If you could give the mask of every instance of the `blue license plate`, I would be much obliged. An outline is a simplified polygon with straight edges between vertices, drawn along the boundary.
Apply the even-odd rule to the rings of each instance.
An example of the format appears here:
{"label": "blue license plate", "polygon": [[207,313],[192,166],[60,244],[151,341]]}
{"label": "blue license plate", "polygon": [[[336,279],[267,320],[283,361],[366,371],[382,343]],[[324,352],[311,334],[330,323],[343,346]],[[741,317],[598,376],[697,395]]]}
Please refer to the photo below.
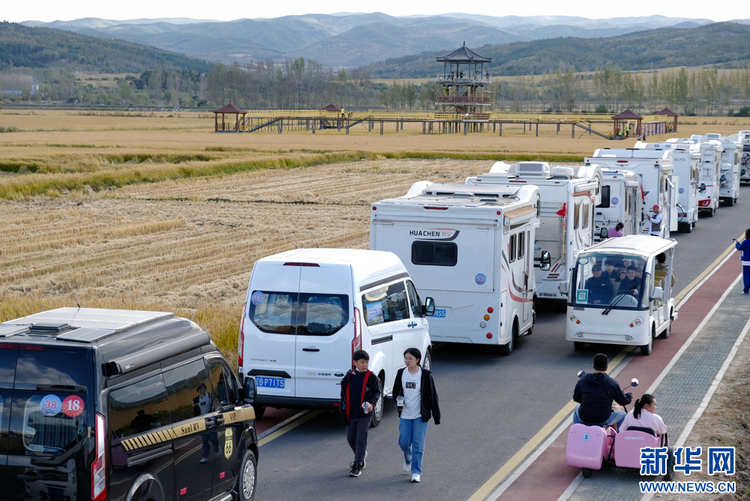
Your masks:
{"label": "blue license plate", "polygon": [[273,388],[278,388],[282,389],[285,388],[285,378],[269,377],[260,377],[256,376],[256,383],[258,387]]}
{"label": "blue license plate", "polygon": [[445,318],[446,316],[446,310],[444,309],[435,309],[433,317],[436,318]]}

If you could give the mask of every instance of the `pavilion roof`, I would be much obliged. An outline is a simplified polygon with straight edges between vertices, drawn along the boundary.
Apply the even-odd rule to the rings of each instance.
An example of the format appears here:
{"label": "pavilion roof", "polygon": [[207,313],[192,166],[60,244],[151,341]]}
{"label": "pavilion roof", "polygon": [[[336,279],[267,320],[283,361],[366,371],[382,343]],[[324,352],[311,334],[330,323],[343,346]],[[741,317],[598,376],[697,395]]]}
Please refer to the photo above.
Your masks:
{"label": "pavilion roof", "polygon": [[321,109],[321,111],[327,111],[340,112],[341,110],[341,108],[339,108],[332,103]]}
{"label": "pavilion roof", "polygon": [[492,59],[479,55],[465,46],[465,40],[463,46],[447,55],[437,58],[437,62],[466,63],[488,63],[492,61]]}
{"label": "pavilion roof", "polygon": [[628,109],[626,109],[626,110],[617,115],[616,115],[611,118],[616,119],[643,119],[643,117],[635,113]]}
{"label": "pavilion roof", "polygon": [[230,102],[229,104],[217,110],[214,110],[213,113],[238,113],[242,114],[246,113],[246,110],[243,110],[238,108]]}
{"label": "pavilion roof", "polygon": [[654,114],[656,115],[660,115],[671,116],[675,117],[680,116],[666,107],[664,109]]}

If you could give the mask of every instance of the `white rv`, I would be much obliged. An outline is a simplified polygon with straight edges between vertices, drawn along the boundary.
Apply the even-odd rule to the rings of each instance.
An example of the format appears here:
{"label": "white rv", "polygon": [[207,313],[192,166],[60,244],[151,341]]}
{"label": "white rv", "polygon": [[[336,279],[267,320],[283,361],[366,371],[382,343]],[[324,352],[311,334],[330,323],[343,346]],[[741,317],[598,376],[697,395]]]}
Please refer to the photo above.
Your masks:
{"label": "white rv", "polygon": [[700,154],[696,143],[689,141],[668,141],[660,144],[664,146],[669,146],[673,148],[673,172],[677,179],[676,184],[678,195],[677,203],[678,213],[678,231],[690,233],[697,223],[699,210],[698,201],[698,196],[700,169]]}
{"label": "white rv", "polygon": [[738,201],[740,192],[739,190],[740,184],[741,161],[742,145],[738,143],[739,138],[735,136],[723,138],[721,143],[723,149],[721,159],[720,187],[719,192],[721,201],[728,206],[732,206]]}
{"label": "white rv", "polygon": [[713,217],[719,204],[720,163],[722,148],[719,141],[713,140],[699,143],[699,151],[701,158],[699,178],[699,209],[705,213],[708,217]]}
{"label": "white rv", "polygon": [[436,311],[430,321],[430,334],[433,341],[495,345],[502,354],[511,354],[517,336],[531,333],[535,319],[533,301],[535,289],[532,245],[539,222],[539,189],[532,185],[506,187],[497,185],[475,186],[456,184],[437,184],[420,181],[403,197],[384,200],[371,204],[370,249],[391,251],[401,258],[423,294],[434,297]]}
{"label": "white rv", "polygon": [[638,176],[631,171],[623,170],[602,169],[603,178],[600,203],[596,206],[594,219],[595,229],[594,238],[596,242],[608,238],[609,230],[615,228],[619,222],[624,226],[622,230],[623,235],[640,234],[643,203]]}
{"label": "white rv", "polygon": [[[530,183],[538,187],[541,201],[540,222],[534,241],[534,253],[536,285],[536,294],[538,298],[566,301],[569,282],[569,273],[579,252],[594,244],[594,208],[601,200],[602,172],[598,166],[576,167],[551,167],[547,162],[520,162],[514,165],[496,161],[489,173],[466,179],[465,184],[479,186],[516,186]],[[540,269],[542,251],[549,251],[552,263],[548,270]]]}
{"label": "white rv", "polygon": [[658,205],[663,218],[660,230],[660,236],[667,239],[672,231],[677,231],[677,195],[676,180],[673,174],[673,152],[672,147],[663,147],[637,142],[635,148],[612,149],[608,148],[596,150],[593,157],[587,157],[585,161],[587,165],[599,165],[600,167],[619,170],[623,169],[632,171],[639,177],[644,202],[640,233],[647,236],[651,228],[650,218],[653,214],[653,206]]}
{"label": "white rv", "polygon": [[740,176],[741,182],[750,183],[750,130],[743,130],[739,132],[742,148],[741,167]]}

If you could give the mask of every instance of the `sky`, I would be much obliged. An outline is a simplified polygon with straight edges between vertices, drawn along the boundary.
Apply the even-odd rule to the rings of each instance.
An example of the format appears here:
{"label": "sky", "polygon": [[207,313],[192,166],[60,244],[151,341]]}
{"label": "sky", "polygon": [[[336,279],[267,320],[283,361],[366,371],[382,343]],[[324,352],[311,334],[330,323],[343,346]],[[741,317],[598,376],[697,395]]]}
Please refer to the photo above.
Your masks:
{"label": "sky", "polygon": [[559,15],[584,17],[592,19],[639,16],[661,15],[669,17],[704,18],[719,21],[750,18],[750,2],[730,2],[722,8],[711,9],[705,8],[705,3],[695,0],[626,1],[579,0],[571,2],[555,0],[545,0],[513,2],[484,2],[480,6],[445,0],[411,0],[385,0],[369,3],[334,0],[319,0],[315,2],[295,0],[249,2],[245,0],[225,0],[217,3],[188,0],[184,2],[170,2],[147,0],[130,0],[123,2],[116,2],[97,0],[75,0],[71,2],[62,2],[58,0],[37,0],[33,2],[4,0],[0,20],[19,22],[32,20],[48,22],[56,20],[66,21],[89,17],[118,20],[165,18],[186,18],[223,21],[247,18],[273,18],[287,15],[318,14],[331,14],[345,12],[381,12],[395,16],[422,15],[435,15],[456,12],[494,16],[514,15],[519,16]]}

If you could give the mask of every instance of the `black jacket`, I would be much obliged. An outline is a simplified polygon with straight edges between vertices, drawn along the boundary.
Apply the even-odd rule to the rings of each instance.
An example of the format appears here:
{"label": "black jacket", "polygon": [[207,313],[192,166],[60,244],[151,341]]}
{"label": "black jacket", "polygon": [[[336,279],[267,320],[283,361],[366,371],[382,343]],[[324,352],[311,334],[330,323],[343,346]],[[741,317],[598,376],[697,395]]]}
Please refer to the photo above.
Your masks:
{"label": "black jacket", "polygon": [[[380,382],[378,378],[373,372],[368,370],[366,374],[367,380],[365,390],[363,395],[361,387],[356,389],[355,393],[360,395],[360,402],[354,402],[353,409],[359,406],[361,411],[361,407],[362,403],[366,401],[375,406],[380,398],[382,392]],[[344,424],[348,425],[351,412],[347,412],[351,403],[350,401],[349,382],[354,373],[354,369],[350,369],[342,379],[340,384],[341,388],[340,404],[339,408],[341,418]],[[359,417],[363,417],[360,411]]]}
{"label": "black jacket", "polygon": [[[436,425],[440,425],[440,416],[439,401],[434,382],[430,371],[422,368],[420,385],[421,389],[421,405],[420,412],[423,422],[427,422],[432,416]],[[405,368],[398,369],[396,376],[392,395],[394,399],[404,395],[402,379],[402,375]],[[401,413],[399,410],[399,417]]]}
{"label": "black jacket", "polygon": [[617,382],[605,373],[594,372],[587,374],[577,382],[574,392],[573,400],[580,403],[579,414],[580,419],[585,423],[597,424],[606,422],[609,418],[611,411],[612,400],[623,406],[631,403],[632,397],[631,393],[624,394]]}

